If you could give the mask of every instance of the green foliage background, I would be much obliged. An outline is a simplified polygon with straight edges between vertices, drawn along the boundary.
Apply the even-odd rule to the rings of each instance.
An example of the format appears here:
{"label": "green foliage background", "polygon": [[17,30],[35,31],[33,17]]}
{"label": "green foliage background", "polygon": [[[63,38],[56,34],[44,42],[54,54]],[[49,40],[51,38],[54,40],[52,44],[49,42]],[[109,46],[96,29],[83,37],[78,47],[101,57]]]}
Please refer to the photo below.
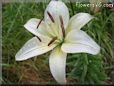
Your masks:
{"label": "green foliage background", "polygon": [[[43,84],[47,83],[49,84],[53,83],[56,84],[56,82],[53,78],[50,72],[48,65],[48,59],[49,53],[40,56],[21,62],[16,62],[15,59],[15,55],[17,51],[21,48],[26,41],[30,39],[30,38],[34,36],[24,28],[23,25],[31,18],[39,18],[39,19],[43,18],[44,12],[45,9],[48,3],[49,2],[45,3],[11,3],[3,4],[2,25],[2,52],[2,60],[3,74],[2,79],[1,79],[3,84]],[[103,8],[98,12],[93,14],[89,7],[76,7],[76,3],[66,3],[69,9],[70,15],[71,16],[72,16],[77,13],[82,12],[86,12],[91,14],[95,16],[96,18],[82,28],[82,30],[86,31],[101,47],[101,51],[100,54],[94,56],[89,54],[81,54],[83,53],[75,54],[69,54],[67,60],[67,79],[68,83],[73,84],[73,83],[78,84],[111,84],[112,82],[112,77],[114,73],[113,64],[112,66],[113,58],[113,45],[112,47],[113,40],[114,18],[114,14],[112,10],[107,8]]]}

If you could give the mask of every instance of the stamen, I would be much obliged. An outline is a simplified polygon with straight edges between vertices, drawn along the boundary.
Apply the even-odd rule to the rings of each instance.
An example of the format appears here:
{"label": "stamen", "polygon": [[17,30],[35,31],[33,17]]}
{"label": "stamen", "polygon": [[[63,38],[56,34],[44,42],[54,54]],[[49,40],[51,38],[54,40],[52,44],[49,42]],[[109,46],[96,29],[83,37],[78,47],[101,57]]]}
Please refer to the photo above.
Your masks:
{"label": "stamen", "polygon": [[39,41],[41,42],[43,41],[39,38],[41,37],[36,36]]}
{"label": "stamen", "polygon": [[38,24],[37,27],[38,28],[41,23],[43,19],[41,19]]}
{"label": "stamen", "polygon": [[54,19],[50,13],[50,12],[47,11],[47,13],[53,23],[55,22]]}
{"label": "stamen", "polygon": [[62,17],[63,16],[59,16],[61,24],[62,34],[63,32],[63,36],[65,39],[65,32],[64,23]]}
{"label": "stamen", "polygon": [[48,44],[49,47],[57,38],[58,37],[56,37],[52,38],[52,39]]}

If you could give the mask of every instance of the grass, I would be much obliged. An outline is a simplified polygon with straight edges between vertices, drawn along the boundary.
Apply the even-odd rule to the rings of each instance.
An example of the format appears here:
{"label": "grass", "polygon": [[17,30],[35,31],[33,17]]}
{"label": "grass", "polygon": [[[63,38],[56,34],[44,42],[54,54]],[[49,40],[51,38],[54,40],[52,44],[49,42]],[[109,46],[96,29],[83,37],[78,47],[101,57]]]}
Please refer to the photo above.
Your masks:
{"label": "grass", "polygon": [[[31,33],[24,29],[23,25],[31,18],[39,18],[39,19],[43,18],[45,8],[47,4],[48,3],[6,3],[8,4],[3,4],[2,15],[3,24],[2,31],[2,50],[3,48],[2,57],[3,62],[2,64],[3,70],[2,83],[5,84],[24,84],[28,83],[29,84],[33,84],[56,83],[51,74],[48,65],[48,59],[49,53],[28,60],[21,62],[16,62],[15,59],[15,55],[20,48],[21,48],[23,44],[33,36]],[[93,20],[88,24],[82,28],[85,31],[101,46],[101,51],[99,55],[94,56],[87,54],[73,54],[75,55],[70,54],[68,55],[67,64],[67,69],[68,83],[75,83],[82,84],[80,83],[87,84],[109,84],[112,82],[111,79],[112,72],[113,70],[112,66],[113,49],[112,45],[113,39],[113,34],[114,22],[113,13],[110,9],[106,8],[102,8],[100,12],[93,14],[93,15],[97,18]],[[76,5],[72,3],[67,3],[70,12],[70,16],[72,16],[77,13],[82,12],[86,12],[91,13],[90,8],[80,8],[76,7]],[[100,72],[98,71],[101,70]],[[100,78],[98,77],[101,76]]]}

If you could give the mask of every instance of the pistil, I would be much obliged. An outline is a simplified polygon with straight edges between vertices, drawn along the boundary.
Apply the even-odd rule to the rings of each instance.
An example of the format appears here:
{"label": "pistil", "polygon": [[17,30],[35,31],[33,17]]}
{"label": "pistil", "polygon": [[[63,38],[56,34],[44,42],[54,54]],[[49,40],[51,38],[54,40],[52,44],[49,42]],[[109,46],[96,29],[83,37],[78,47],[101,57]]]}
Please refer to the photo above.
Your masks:
{"label": "pistil", "polygon": [[63,16],[59,16],[61,25],[62,32],[63,34],[64,39],[65,37],[65,32],[64,23],[62,17]]}
{"label": "pistil", "polygon": [[49,17],[53,23],[55,22],[53,17],[52,17],[51,13],[47,11],[47,13]]}
{"label": "pistil", "polygon": [[49,47],[53,42],[56,42],[54,41],[58,38],[56,37],[52,38],[52,39],[48,44]]}

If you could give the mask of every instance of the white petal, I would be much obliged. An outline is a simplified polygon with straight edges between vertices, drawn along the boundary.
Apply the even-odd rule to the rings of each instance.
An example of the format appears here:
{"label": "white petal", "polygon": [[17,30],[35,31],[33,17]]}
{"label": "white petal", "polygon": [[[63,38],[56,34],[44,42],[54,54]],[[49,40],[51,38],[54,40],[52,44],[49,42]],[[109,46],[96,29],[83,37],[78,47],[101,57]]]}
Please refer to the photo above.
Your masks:
{"label": "white petal", "polygon": [[94,18],[94,17],[87,13],[79,13],[75,15],[70,19],[68,26],[67,30],[68,28],[68,32],[69,31],[73,29],[75,29],[79,30],[80,29],[92,19]]}
{"label": "white petal", "polygon": [[58,1],[54,0],[50,2],[45,11],[45,21],[47,22],[51,22],[51,21],[47,13],[47,11],[50,12],[50,13],[54,19],[56,23],[58,23],[60,26],[60,21],[59,16],[63,16],[62,17],[64,24],[65,29],[66,28],[68,24],[69,20],[69,12],[67,7],[62,1]]}
{"label": "white petal", "polygon": [[49,61],[50,69],[53,76],[57,82],[61,84],[65,84],[66,82],[66,60],[67,54],[63,52],[62,52],[60,47],[55,47],[57,48],[53,50],[50,56]]}
{"label": "white petal", "polygon": [[[16,56],[15,55],[17,61],[20,61],[28,59],[35,56],[40,55],[49,51],[53,49],[56,45],[54,44],[50,46],[47,46],[49,42],[48,41],[47,43],[45,38],[45,42],[40,42],[37,37],[34,37],[31,39],[26,43],[25,44],[17,53]],[[48,37],[47,40],[49,40]]]}
{"label": "white petal", "polygon": [[39,28],[37,28],[38,25],[41,20],[36,18],[33,18],[29,20],[28,21],[24,26],[26,29],[32,33],[37,36],[42,35],[38,33],[40,32],[37,32],[40,30],[38,29],[42,29],[46,28],[46,27],[43,21],[41,23],[39,26]]}
{"label": "white petal", "polygon": [[86,53],[89,53],[94,55],[99,53],[100,51],[100,46],[89,36],[83,31],[79,30],[78,31],[76,30],[72,30],[69,34],[68,32],[67,38],[66,36],[65,42],[62,46],[62,50],[65,52],[70,53],[84,53],[82,52]]}

